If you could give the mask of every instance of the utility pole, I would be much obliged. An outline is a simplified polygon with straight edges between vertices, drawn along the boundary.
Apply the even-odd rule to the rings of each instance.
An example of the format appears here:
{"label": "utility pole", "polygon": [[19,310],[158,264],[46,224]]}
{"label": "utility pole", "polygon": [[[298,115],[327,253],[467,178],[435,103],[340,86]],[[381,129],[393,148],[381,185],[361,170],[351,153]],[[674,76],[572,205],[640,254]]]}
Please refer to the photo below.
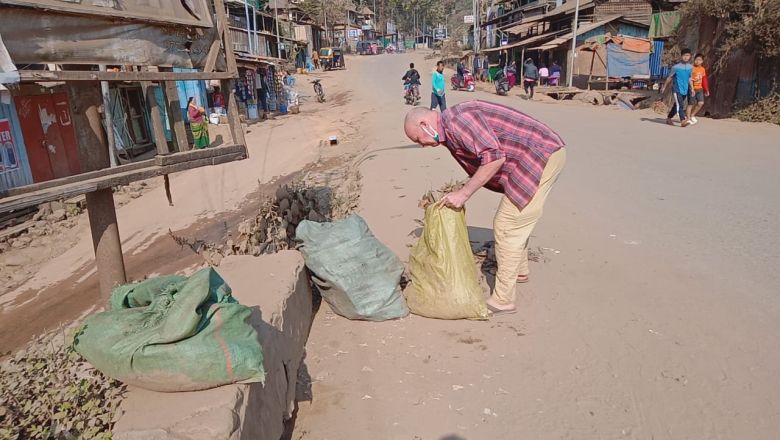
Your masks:
{"label": "utility pole", "polygon": [[278,58],[282,58],[281,47],[282,49],[282,44],[280,36],[279,27],[278,4],[278,0],[274,0],[275,9],[274,7],[275,15],[276,28],[277,44],[277,54]]}
{"label": "utility pole", "polygon": [[567,69],[567,75],[568,79],[567,83],[568,87],[573,87],[573,74],[574,66],[576,55],[576,42],[578,23],[579,8],[580,2],[579,0],[576,0],[575,9],[575,13],[573,21],[572,30],[572,38],[571,53],[569,65]]}

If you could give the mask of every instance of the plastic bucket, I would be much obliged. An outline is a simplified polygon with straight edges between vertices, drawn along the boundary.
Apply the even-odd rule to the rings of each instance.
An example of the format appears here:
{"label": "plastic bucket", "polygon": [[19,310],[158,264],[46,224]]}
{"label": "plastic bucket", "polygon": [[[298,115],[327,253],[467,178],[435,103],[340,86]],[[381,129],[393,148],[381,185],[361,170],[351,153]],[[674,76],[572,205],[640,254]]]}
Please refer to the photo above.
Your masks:
{"label": "plastic bucket", "polygon": [[256,104],[249,104],[247,107],[248,118],[251,119],[257,119],[259,118],[258,113],[258,109]]}

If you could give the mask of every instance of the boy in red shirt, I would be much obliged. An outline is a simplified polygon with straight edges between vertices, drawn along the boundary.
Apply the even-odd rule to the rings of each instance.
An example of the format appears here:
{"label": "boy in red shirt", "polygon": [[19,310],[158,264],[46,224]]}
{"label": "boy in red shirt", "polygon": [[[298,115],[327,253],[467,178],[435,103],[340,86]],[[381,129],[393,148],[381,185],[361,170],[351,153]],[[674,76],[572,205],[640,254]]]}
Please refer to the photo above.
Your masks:
{"label": "boy in red shirt", "polygon": [[704,97],[709,95],[709,88],[706,70],[703,65],[704,60],[702,54],[696,54],[694,61],[694,66],[692,70],[692,75],[691,79],[693,84],[692,97],[692,104],[688,106],[688,112],[691,124],[696,124],[698,121],[695,116],[702,108],[704,104]]}

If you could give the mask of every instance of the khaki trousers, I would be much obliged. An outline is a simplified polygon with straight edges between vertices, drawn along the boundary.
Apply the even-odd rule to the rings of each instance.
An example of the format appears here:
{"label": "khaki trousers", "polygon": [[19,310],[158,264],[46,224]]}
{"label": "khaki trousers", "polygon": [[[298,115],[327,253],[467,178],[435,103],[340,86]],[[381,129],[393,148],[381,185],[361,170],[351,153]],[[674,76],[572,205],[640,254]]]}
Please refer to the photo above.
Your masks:
{"label": "khaki trousers", "polygon": [[542,214],[545,201],[553,185],[556,181],[566,161],[566,148],[562,148],[551,155],[543,171],[538,189],[536,193],[528,204],[521,210],[506,196],[503,196],[494,220],[495,247],[497,262],[497,272],[493,297],[500,305],[515,303],[517,276],[529,274],[528,259],[528,240],[535,226]]}

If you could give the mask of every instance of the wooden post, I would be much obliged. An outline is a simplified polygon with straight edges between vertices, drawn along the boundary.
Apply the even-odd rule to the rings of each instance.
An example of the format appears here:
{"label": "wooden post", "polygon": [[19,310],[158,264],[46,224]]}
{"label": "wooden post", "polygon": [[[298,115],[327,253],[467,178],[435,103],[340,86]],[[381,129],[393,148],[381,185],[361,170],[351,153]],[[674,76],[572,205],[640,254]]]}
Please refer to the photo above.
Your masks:
{"label": "wooden post", "polygon": [[[153,82],[141,82],[145,97],[147,109],[150,115],[153,135],[158,155],[166,155],[171,153],[165,135],[159,105],[155,96]],[[167,174],[163,176],[164,182],[164,186],[169,206],[173,206],[172,197],[170,186],[169,176]]]}
{"label": "wooden post", "polygon": [[590,66],[590,70],[588,80],[588,90],[591,90],[591,82],[593,74],[593,69],[595,60],[596,52],[597,48],[593,50],[592,59]]}
{"label": "wooden post", "polygon": [[145,97],[147,109],[150,115],[153,134],[153,136],[158,154],[163,155],[171,154],[165,135],[159,106],[154,91],[154,86],[152,82],[141,82]]}
{"label": "wooden post", "polygon": [[233,144],[240,145],[246,145],[243,128],[239,115],[238,108],[233,85],[234,80],[221,80],[220,87],[226,101],[228,121],[232,138]]}
{"label": "wooden post", "polygon": [[113,287],[127,283],[125,269],[112,189],[108,188],[85,194],[87,207],[100,287],[101,295],[105,300],[109,300]]}
{"label": "wooden post", "polygon": [[521,50],[521,66],[520,70],[524,71],[518,75],[520,77],[519,79],[520,85],[521,83],[524,87],[524,80],[525,82],[524,76],[525,56],[525,47],[523,46]]}
{"label": "wooden post", "polygon": [[186,129],[184,122],[177,89],[175,81],[163,81],[164,91],[169,120],[177,147],[177,151],[186,151],[190,149],[187,138]]}
{"label": "wooden post", "polygon": [[[112,189],[107,188],[86,194],[86,199],[101,295],[106,300],[110,299],[111,290],[117,285],[127,283]],[[72,109],[71,115],[79,147],[79,153],[82,171],[87,172],[110,167],[109,151],[99,111],[102,100],[99,82],[88,82],[69,82],[68,86]]]}
{"label": "wooden post", "polygon": [[609,74],[608,55],[608,46],[606,52],[606,60],[604,60],[605,64],[605,90],[609,90]]}

